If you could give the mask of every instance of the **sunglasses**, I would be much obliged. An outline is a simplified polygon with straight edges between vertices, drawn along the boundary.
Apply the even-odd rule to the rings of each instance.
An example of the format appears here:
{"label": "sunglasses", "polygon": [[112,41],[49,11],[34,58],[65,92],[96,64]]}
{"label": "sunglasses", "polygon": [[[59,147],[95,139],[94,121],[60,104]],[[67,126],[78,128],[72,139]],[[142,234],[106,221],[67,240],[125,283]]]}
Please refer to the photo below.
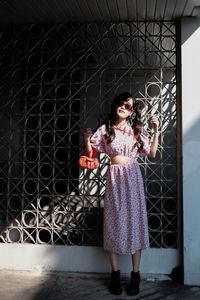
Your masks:
{"label": "sunglasses", "polygon": [[118,106],[121,106],[119,107],[124,106],[125,109],[129,111],[133,111],[133,108],[131,104],[123,102],[124,103],[122,103]]}

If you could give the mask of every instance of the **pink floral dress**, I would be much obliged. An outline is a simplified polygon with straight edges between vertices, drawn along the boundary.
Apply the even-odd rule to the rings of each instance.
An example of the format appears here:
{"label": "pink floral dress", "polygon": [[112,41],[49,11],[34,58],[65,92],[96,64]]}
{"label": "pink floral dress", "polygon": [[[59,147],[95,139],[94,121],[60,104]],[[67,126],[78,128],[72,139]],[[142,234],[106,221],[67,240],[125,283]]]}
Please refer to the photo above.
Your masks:
{"label": "pink floral dress", "polygon": [[150,150],[150,141],[144,128],[141,134],[142,141],[144,142],[143,150],[139,153],[138,147],[135,146],[136,140],[131,126],[127,124],[122,128],[118,128],[114,125],[115,135],[115,139],[108,145],[104,136],[106,132],[105,124],[104,124],[98,128],[91,138],[92,147],[94,147],[98,153],[105,153],[108,155],[121,155],[130,157],[131,159],[128,163],[122,164],[110,164],[107,174],[106,189],[104,203],[104,249],[110,251],[120,254],[134,254],[137,250],[144,249],[149,247],[149,241],[147,217],[143,180],[139,166],[137,161],[139,156],[143,156],[148,154]]}

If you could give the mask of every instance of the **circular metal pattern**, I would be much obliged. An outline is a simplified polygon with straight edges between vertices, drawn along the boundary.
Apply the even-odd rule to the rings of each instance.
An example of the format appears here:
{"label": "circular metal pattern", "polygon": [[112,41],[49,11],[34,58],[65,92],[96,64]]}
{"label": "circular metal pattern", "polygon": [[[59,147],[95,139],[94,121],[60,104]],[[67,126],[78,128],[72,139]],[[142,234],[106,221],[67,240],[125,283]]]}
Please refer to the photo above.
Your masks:
{"label": "circular metal pattern", "polygon": [[[146,103],[148,107],[147,114],[158,114],[162,130],[159,137],[159,149],[155,159],[141,158],[141,168],[145,183],[151,244],[155,247],[176,247],[177,227],[177,182],[176,95],[176,41],[174,24],[154,22],[128,23],[115,24],[83,24],[79,26],[63,24],[52,27],[33,24],[19,27],[4,26],[0,36],[3,52],[0,61],[2,78],[0,88],[5,97],[1,98],[0,115],[3,127],[0,133],[1,142],[0,151],[1,156],[0,191],[0,226],[5,228],[0,237],[3,242],[21,242],[76,245],[103,245],[99,237],[102,237],[101,209],[103,205],[103,197],[105,192],[106,176],[109,161],[102,153],[100,157],[101,165],[97,171],[80,170],[77,163],[79,155],[83,153],[82,130],[88,122],[94,130],[108,114],[108,108],[114,95],[129,89],[137,99]],[[6,74],[6,86],[4,79],[4,74]],[[6,227],[7,222],[13,226]]]}
{"label": "circular metal pattern", "polygon": [[52,164],[45,163],[41,165],[40,168],[40,176],[43,178],[48,178],[52,177],[53,173],[53,168]]}
{"label": "circular metal pattern", "polygon": [[2,30],[0,38],[1,38],[2,47],[3,51],[5,48],[6,50],[9,48],[10,44],[12,44],[14,38],[13,33],[13,31],[11,27],[10,28],[6,28],[8,29],[4,31]]}
{"label": "circular metal pattern", "polygon": [[89,55],[85,57],[85,63],[89,63],[94,62],[92,63],[97,63],[96,59],[95,58],[95,54],[89,54]]}
{"label": "circular metal pattern", "polygon": [[[162,30],[161,28],[161,24],[154,22],[149,22],[147,25],[147,32],[152,38],[152,35],[157,37],[157,39],[159,35],[161,30]],[[152,33],[153,31],[153,35]]]}
{"label": "circular metal pattern", "polygon": [[[21,69],[19,68],[15,70],[12,72],[12,78],[15,83],[19,84],[23,82],[24,83],[26,83],[26,78],[21,78]],[[13,107],[15,102],[13,101],[14,102],[10,105]],[[16,99],[16,101],[17,103],[15,104],[19,105],[19,104]]]}
{"label": "circular metal pattern", "polygon": [[81,84],[80,83],[81,81],[80,76],[81,70],[79,68],[75,68],[77,69],[72,70],[70,74],[70,76],[72,84],[75,83]]}
{"label": "circular metal pattern", "polygon": [[26,92],[26,93],[29,98],[32,98],[37,100],[38,96],[39,98],[40,92],[40,85],[38,84],[32,84],[28,86]]}
{"label": "circular metal pattern", "polygon": [[30,115],[26,120],[26,129],[29,130],[34,130],[38,129],[39,124],[38,121],[38,117],[34,115]]}
{"label": "circular metal pattern", "polygon": [[38,199],[38,206],[40,210],[49,211],[52,207],[52,201],[50,196],[43,195],[45,196],[40,196],[42,197]]}
{"label": "circular metal pattern", "polygon": [[177,237],[175,233],[171,232],[167,232],[163,234],[162,243],[163,241],[163,247],[168,248],[168,247],[173,248],[177,247]]}
{"label": "circular metal pattern", "polygon": [[98,211],[97,213],[97,214],[96,214],[92,212],[90,213],[86,213],[83,221],[83,226],[84,226],[88,229],[92,229],[97,228],[99,219],[98,216]]}
{"label": "circular metal pattern", "polygon": [[28,212],[24,212],[23,215],[23,220],[24,226],[30,227],[34,227],[37,226],[37,219],[36,212],[30,211],[26,211]]}
{"label": "circular metal pattern", "polygon": [[158,69],[161,63],[161,58],[158,52],[151,52],[150,54],[149,52],[145,58],[146,64],[151,67],[155,67],[155,65]]}
{"label": "circular metal pattern", "polygon": [[176,175],[177,177],[176,170],[176,166],[172,165],[166,165],[168,166],[164,166],[162,170],[162,174],[164,181],[165,179],[168,180],[172,180],[176,181]]}
{"label": "circular metal pattern", "polygon": [[55,226],[61,229],[63,228],[67,225],[67,221],[66,212],[55,212],[53,216],[53,222],[54,226]]}
{"label": "circular metal pattern", "polygon": [[165,37],[167,36],[163,37],[161,41],[161,45],[163,49],[171,52],[172,51],[175,49],[175,41],[173,37]]}
{"label": "circular metal pattern", "polygon": [[32,67],[30,68],[39,68],[41,63],[41,57],[38,53],[34,53],[30,55],[27,60],[28,64]]}
{"label": "circular metal pattern", "polygon": [[70,110],[72,111],[76,111],[77,107],[81,106],[80,105],[80,101],[75,99],[73,99],[73,100],[70,104]]}
{"label": "circular metal pattern", "polygon": [[130,25],[126,23],[119,23],[121,24],[117,24],[116,29],[116,34],[120,36],[126,36],[130,34]]}
{"label": "circular metal pattern", "polygon": [[69,129],[69,123],[68,125],[69,121],[69,118],[66,116],[59,116],[56,120],[56,129],[59,130],[63,130],[67,131],[65,130]]}
{"label": "circular metal pattern", "polygon": [[147,97],[151,98],[155,97],[159,97],[161,94],[161,86],[160,88],[159,84],[153,83],[149,84],[147,86]]}
{"label": "circular metal pattern", "polygon": [[35,180],[33,179],[29,179],[25,181],[24,188],[26,192],[26,193],[31,195],[35,194],[35,193],[37,189],[37,184]]}
{"label": "circular metal pattern", "polygon": [[42,79],[44,83],[54,83],[55,79],[55,70],[53,69],[46,69],[42,74]]}
{"label": "circular metal pattern", "polygon": [[52,53],[56,50],[57,46],[57,40],[52,38],[46,38],[42,43],[42,50],[47,53]]}
{"label": "circular metal pattern", "polygon": [[43,101],[41,104],[41,113],[44,115],[51,115],[51,117],[54,111],[54,102],[52,101],[46,100],[48,101]]}
{"label": "circular metal pattern", "polygon": [[8,232],[8,241],[12,243],[19,243],[21,240],[21,231],[17,228],[11,228]]}
{"label": "circular metal pattern", "polygon": [[53,145],[53,141],[54,137],[53,133],[49,131],[50,132],[45,132],[41,133],[41,145],[43,146],[48,146],[46,147],[51,146]]}
{"label": "circular metal pattern", "polygon": [[66,99],[69,95],[69,90],[66,85],[67,84],[60,84],[56,89],[56,98],[61,99]]}
{"label": "circular metal pattern", "polygon": [[93,101],[98,99],[98,94],[99,96],[98,90],[99,92],[100,86],[97,84],[99,83],[92,83],[88,85],[86,91],[86,97]]}
{"label": "circular metal pattern", "polygon": [[160,196],[161,194],[161,190],[162,188],[159,182],[155,181],[151,181],[153,182],[148,182],[146,185],[147,195],[151,197],[152,196]]}
{"label": "circular metal pattern", "polygon": [[24,41],[23,40],[19,38],[19,39],[15,41],[13,47],[14,47],[14,51],[18,52],[21,55],[28,50],[26,48],[27,44],[24,44]]}
{"label": "circular metal pattern", "polygon": [[[56,57],[56,65],[57,67],[61,67],[62,69],[63,65],[63,63],[64,57],[63,59],[63,54],[59,55]],[[67,61],[65,66],[69,63]]]}
{"label": "circular metal pattern", "polygon": [[114,72],[111,71],[113,70],[106,69],[104,70],[102,70],[101,75],[101,82],[104,82],[102,83],[107,84],[114,83],[114,82],[116,79],[116,73]]}
{"label": "circular metal pattern", "polygon": [[81,232],[77,231],[74,231],[68,234],[68,241],[70,245],[82,245],[82,236]]}
{"label": "circular metal pattern", "polygon": [[124,52],[117,54],[116,53],[115,59],[115,63],[118,65],[122,64],[123,61],[123,67],[126,67],[126,69],[129,65],[130,67],[131,62],[128,60],[122,61],[124,60],[124,56],[125,54]]}
{"label": "circular metal pattern", "polygon": [[66,148],[58,148],[60,149],[56,149],[55,154],[55,158],[57,162],[62,163],[65,161],[66,161],[66,160],[68,156],[68,152]]}
{"label": "circular metal pattern", "polygon": [[46,229],[39,229],[38,232],[38,242],[41,243],[46,243],[50,244],[52,239],[52,235],[50,230]]}
{"label": "circular metal pattern", "polygon": [[168,199],[164,199],[163,202],[163,212],[167,214],[172,213],[170,214],[175,214],[176,216],[177,208],[177,199],[170,198]]}
{"label": "circular metal pattern", "polygon": [[148,217],[148,221],[149,229],[151,230],[155,230],[160,231],[161,227],[161,217],[157,215],[151,215]]}
{"label": "circular metal pattern", "polygon": [[63,195],[67,194],[68,186],[66,180],[57,180],[56,182],[55,180],[54,189],[55,193],[59,195]]}
{"label": "circular metal pattern", "polygon": [[11,211],[19,211],[17,212],[21,211],[22,207],[22,201],[20,196],[18,195],[12,195],[9,200],[8,202],[8,206]]}
{"label": "circular metal pattern", "polygon": [[108,55],[108,52],[110,56],[111,53],[115,53],[114,50],[114,45],[112,45],[112,42],[111,44],[109,40],[106,36],[106,38],[102,38],[101,43],[102,50],[103,48],[106,54],[107,53]]}

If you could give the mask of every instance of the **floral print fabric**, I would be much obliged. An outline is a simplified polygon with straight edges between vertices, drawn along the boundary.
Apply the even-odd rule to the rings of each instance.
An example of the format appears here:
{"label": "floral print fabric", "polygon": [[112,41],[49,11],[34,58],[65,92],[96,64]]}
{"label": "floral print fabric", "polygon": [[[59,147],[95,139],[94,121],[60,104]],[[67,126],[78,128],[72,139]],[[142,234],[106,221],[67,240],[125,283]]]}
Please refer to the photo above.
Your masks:
{"label": "floral print fabric", "polygon": [[135,145],[136,141],[132,128],[127,124],[122,128],[114,127],[115,133],[115,139],[109,144],[107,144],[105,137],[106,130],[105,125],[100,126],[91,138],[91,142],[96,151],[102,153],[106,153],[108,156],[113,155],[122,155],[130,157],[131,159],[127,164],[110,164],[107,174],[106,189],[104,203],[104,249],[110,251],[120,254],[134,254],[137,250],[144,249],[149,247],[149,242],[147,216],[143,180],[137,160],[139,156],[149,155],[150,147],[150,142],[147,133],[143,128],[141,136],[144,145],[141,153]]}

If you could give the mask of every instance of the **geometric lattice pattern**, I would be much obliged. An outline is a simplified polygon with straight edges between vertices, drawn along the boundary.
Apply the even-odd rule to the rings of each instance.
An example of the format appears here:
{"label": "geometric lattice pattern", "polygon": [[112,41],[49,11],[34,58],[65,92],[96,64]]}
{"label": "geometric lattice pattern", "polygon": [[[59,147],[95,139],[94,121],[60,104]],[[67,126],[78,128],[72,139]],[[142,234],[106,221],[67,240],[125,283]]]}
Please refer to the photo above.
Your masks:
{"label": "geometric lattice pattern", "polygon": [[0,30],[1,49],[0,56],[0,123],[0,241],[6,243],[41,243],[71,245],[102,245],[102,221],[103,201],[106,179],[106,172],[109,161],[105,155],[100,156],[100,169],[93,171],[80,170],[77,164],[78,156],[84,151],[82,137],[83,128],[89,126],[94,130],[107,115],[110,103],[114,96],[122,91],[130,91],[137,99],[145,102],[148,108],[145,121],[148,123],[150,115],[155,114],[159,117],[162,130],[159,139],[159,148],[156,158],[141,160],[141,168],[144,176],[147,200],[151,247],[177,247],[177,214],[178,210],[177,189],[178,179],[177,175],[176,102],[176,35],[174,22],[155,23],[151,22],[126,23],[38,25],[2,26]]}

